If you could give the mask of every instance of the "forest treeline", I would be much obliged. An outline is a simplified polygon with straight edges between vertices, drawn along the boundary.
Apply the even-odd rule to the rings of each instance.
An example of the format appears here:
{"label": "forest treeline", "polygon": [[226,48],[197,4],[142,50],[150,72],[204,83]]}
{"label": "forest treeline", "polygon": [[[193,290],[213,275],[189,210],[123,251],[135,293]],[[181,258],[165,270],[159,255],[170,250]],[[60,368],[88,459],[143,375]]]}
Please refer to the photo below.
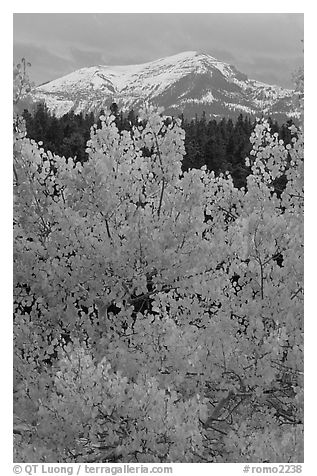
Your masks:
{"label": "forest treeline", "polygon": [[[181,126],[185,132],[185,154],[182,165],[184,171],[193,168],[200,168],[205,165],[209,171],[213,171],[217,174],[227,171],[232,175],[235,186],[241,187],[246,185],[246,178],[251,171],[245,164],[245,159],[249,154],[252,148],[250,141],[250,136],[255,126],[255,121],[246,115],[240,114],[236,120],[229,118],[207,120],[205,113],[200,115],[191,120],[186,119],[183,115],[179,116],[181,120]],[[44,150],[48,150],[61,156],[72,157],[82,163],[88,160],[88,155],[86,151],[86,144],[90,137],[90,128],[96,123],[100,128],[100,116],[105,113],[102,109],[97,117],[92,113],[87,114],[70,112],[59,118],[49,112],[45,104],[39,102],[32,114],[25,108],[23,115],[26,124],[27,136],[37,142],[42,141]],[[119,110],[117,104],[113,103],[110,108],[116,119],[116,125],[119,131],[130,130],[140,122],[138,116],[133,109],[126,114]],[[293,123],[291,119],[282,125],[270,118],[268,120],[272,134],[277,133],[286,145],[291,142],[291,133],[289,128]]]}

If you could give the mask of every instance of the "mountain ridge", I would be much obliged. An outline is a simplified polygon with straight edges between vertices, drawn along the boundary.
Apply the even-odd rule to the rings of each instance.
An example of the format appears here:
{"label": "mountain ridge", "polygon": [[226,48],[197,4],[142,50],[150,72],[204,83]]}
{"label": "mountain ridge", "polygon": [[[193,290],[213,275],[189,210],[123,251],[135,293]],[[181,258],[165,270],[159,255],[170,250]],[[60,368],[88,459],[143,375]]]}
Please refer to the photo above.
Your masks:
{"label": "mountain ridge", "polygon": [[211,116],[234,116],[242,112],[254,115],[283,115],[289,117],[297,117],[297,112],[293,102],[294,91],[292,90],[250,79],[233,65],[218,60],[211,55],[194,51],[189,51],[141,64],[127,65],[101,65],[82,68],[66,75],[37,87],[33,95],[35,100],[44,100],[49,110],[59,117],[72,110],[76,113],[98,112],[115,101],[123,112],[141,107],[144,102],[150,102],[157,106],[163,106],[167,114],[193,116],[204,111]]}

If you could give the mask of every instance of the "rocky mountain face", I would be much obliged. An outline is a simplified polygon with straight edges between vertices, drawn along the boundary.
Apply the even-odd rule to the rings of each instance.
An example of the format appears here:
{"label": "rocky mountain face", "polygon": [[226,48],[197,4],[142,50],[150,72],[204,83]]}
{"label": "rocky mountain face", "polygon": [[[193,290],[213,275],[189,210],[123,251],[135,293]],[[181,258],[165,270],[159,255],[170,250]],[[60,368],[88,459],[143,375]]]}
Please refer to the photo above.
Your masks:
{"label": "rocky mountain face", "polygon": [[283,120],[288,117],[296,118],[298,114],[294,91],[250,79],[233,66],[218,60],[207,54],[190,51],[143,64],[118,66],[98,66],[83,68],[60,78],[37,87],[32,98],[36,100],[44,100],[49,110],[59,117],[72,110],[76,113],[98,112],[104,108],[109,107],[111,103],[116,102],[121,110],[125,112],[133,109],[137,111],[146,101],[163,108],[166,114],[175,115],[183,114],[190,118],[205,111],[207,117],[234,117],[241,113],[259,117],[266,115]]}

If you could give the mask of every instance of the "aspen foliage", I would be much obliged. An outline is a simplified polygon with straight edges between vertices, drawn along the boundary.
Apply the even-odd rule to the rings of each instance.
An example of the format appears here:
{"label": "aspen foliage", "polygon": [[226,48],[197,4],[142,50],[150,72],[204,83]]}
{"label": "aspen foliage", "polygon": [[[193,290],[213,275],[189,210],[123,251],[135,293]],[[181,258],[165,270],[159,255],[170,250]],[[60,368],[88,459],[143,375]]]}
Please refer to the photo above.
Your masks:
{"label": "aspen foliage", "polygon": [[[27,138],[21,121],[14,130],[14,399],[15,461],[24,462],[303,462],[303,133],[293,126],[293,143],[287,146],[270,132],[267,122],[259,122],[250,139],[254,147],[247,161],[250,171],[246,189],[236,189],[229,174],[218,176],[204,168],[183,173],[181,167],[184,154],[184,134],[178,119],[168,120],[153,107],[145,107],[140,114],[140,124],[130,132],[118,132],[112,114],[101,116],[101,128],[93,127],[87,146],[89,161],[84,164],[44,151],[41,144]],[[280,191],[275,185],[282,176],[286,184]]]}

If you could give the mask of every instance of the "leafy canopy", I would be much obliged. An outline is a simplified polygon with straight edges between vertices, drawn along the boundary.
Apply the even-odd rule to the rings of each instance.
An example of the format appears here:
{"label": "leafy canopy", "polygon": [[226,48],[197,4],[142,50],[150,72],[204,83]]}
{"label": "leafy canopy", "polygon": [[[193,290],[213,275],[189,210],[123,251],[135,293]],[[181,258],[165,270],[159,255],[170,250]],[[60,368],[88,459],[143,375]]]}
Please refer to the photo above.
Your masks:
{"label": "leafy canopy", "polygon": [[[24,129],[18,123],[14,135],[14,323],[15,375],[15,457],[16,461],[71,462],[89,461],[134,462],[261,462],[302,461],[303,381],[303,138],[301,130],[293,128],[294,140],[287,146],[269,131],[268,123],[259,123],[250,138],[253,148],[247,163],[250,169],[246,188],[237,189],[228,173],[217,177],[203,168],[182,173],[181,167],[184,151],[184,135],[179,120],[168,120],[150,106],[140,113],[140,124],[131,131],[118,131],[113,114],[101,117],[101,128],[93,127],[87,146],[89,161],[83,165],[43,150],[40,144],[26,138]],[[283,174],[287,180],[284,190],[277,197],[273,184]]]}

